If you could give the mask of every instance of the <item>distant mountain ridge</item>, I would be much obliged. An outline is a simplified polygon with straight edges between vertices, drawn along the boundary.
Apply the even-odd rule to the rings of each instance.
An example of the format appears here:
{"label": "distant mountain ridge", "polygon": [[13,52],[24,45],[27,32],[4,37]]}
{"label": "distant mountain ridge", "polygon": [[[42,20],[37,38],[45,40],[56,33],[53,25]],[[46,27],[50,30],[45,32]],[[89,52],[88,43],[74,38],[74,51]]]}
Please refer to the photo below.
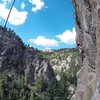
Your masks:
{"label": "distant mountain ridge", "polygon": [[54,70],[59,70],[59,71],[63,70],[67,70],[70,66],[71,61],[74,60],[76,61],[74,61],[76,66],[78,66],[79,62],[79,58],[80,60],[79,56],[79,52],[77,48],[69,48],[71,49],[67,48],[63,48],[65,49],[52,50],[52,52],[48,52],[50,51],[46,52],[48,51],[44,52],[43,55],[43,57],[49,60],[49,61],[51,65]]}

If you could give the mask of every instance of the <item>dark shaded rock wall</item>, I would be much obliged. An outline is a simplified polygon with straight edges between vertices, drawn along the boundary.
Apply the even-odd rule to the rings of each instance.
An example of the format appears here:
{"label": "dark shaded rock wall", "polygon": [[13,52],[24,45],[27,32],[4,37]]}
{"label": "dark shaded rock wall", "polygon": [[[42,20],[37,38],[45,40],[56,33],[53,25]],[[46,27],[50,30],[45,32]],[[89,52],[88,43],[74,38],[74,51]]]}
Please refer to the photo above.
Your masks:
{"label": "dark shaded rock wall", "polygon": [[17,35],[14,34],[16,33],[11,30],[5,29],[4,28],[0,26],[0,72],[4,72],[8,74],[9,76],[13,78],[13,80],[17,80],[19,77],[24,76],[25,78],[26,85],[27,84],[32,84],[36,79],[41,78],[45,81],[44,82],[48,84],[54,77],[53,71],[50,65],[49,66],[49,62],[46,59],[42,58],[41,54],[42,52],[31,47],[27,46],[25,46],[23,42],[21,40]]}

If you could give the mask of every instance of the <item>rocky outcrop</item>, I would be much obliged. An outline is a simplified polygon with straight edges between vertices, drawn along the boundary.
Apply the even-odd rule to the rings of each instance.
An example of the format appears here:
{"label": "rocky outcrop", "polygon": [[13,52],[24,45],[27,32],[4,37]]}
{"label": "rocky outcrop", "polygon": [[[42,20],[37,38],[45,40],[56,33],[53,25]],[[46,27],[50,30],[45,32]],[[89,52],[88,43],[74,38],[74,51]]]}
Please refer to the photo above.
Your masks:
{"label": "rocky outcrop", "polygon": [[100,100],[100,0],[73,0],[73,2],[75,10],[75,26],[77,34],[77,36],[76,40],[80,42],[82,45],[84,53],[83,54],[83,64],[81,64],[80,69],[77,73],[77,79],[78,77],[77,84],[78,82],[76,91],[71,100]]}
{"label": "rocky outcrop", "polygon": [[70,49],[65,49],[55,50],[55,51],[48,54],[50,56],[48,57],[52,59],[48,59],[50,60],[50,64],[52,67],[54,71],[59,71],[57,72],[63,71],[63,72],[69,69],[70,68],[70,64],[71,64],[73,60],[74,65],[77,66],[78,66],[79,62],[79,55],[78,57],[79,54],[78,49],[74,48]]}
{"label": "rocky outcrop", "polygon": [[16,81],[18,78],[24,76],[25,78],[25,83],[27,84],[31,84],[36,80],[39,78],[42,78],[43,79],[45,83],[49,83],[54,77],[53,71],[49,63],[46,59],[43,59],[41,55],[41,51],[39,51],[31,47],[25,46],[23,42],[21,40],[13,31],[6,29],[4,29],[4,28],[0,26],[0,72],[2,72],[6,73],[12,78]]}

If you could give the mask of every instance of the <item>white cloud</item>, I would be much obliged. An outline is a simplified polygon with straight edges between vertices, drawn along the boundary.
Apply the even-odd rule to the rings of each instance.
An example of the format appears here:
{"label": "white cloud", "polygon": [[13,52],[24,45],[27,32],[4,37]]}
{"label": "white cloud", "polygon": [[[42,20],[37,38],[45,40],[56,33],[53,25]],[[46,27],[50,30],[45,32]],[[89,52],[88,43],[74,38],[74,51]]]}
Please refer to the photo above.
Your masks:
{"label": "white cloud", "polygon": [[[15,25],[15,26],[20,25],[24,23],[27,17],[28,12],[24,11],[18,11],[14,6],[11,13],[11,14],[8,21],[10,24]],[[0,4],[0,18],[4,19],[5,20],[6,20],[9,12],[9,9],[7,9],[5,4]]]}
{"label": "white cloud", "polygon": [[69,45],[75,44],[76,42],[75,43],[76,33],[75,28],[73,28],[72,33],[70,30],[66,30],[65,32],[61,34],[56,36],[57,37],[61,40],[61,42],[65,43]]}
{"label": "white cloud", "polygon": [[21,8],[24,9],[25,7],[26,6],[24,2],[21,3]]}
{"label": "white cloud", "polygon": [[32,9],[33,12],[37,12],[37,11],[42,9],[44,7],[48,8],[47,7],[46,5],[45,7],[45,3],[41,0],[29,0],[29,1],[34,7]]}
{"label": "white cloud", "polygon": [[58,46],[58,42],[56,40],[52,39],[48,39],[43,36],[39,36],[35,39],[29,39],[29,42],[31,42],[39,46],[48,47],[53,47]]}
{"label": "white cloud", "polygon": [[51,50],[51,48],[46,47],[45,50]]}

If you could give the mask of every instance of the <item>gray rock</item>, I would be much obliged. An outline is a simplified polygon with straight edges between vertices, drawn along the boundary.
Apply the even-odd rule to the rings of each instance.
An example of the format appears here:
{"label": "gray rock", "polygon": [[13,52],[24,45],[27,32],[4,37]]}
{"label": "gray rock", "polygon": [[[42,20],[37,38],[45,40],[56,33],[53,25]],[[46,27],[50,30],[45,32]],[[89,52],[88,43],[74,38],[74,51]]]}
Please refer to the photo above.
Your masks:
{"label": "gray rock", "polygon": [[76,91],[71,100],[100,100],[100,92],[99,94],[100,86],[100,0],[73,0],[73,2],[75,10],[75,26],[77,35],[76,40],[79,40],[82,44],[84,47],[84,54],[85,56],[83,61],[83,65],[80,70],[77,74],[78,80],[77,88]]}
{"label": "gray rock", "polygon": [[31,84],[36,80],[39,78],[43,78],[45,83],[48,84],[54,77],[53,71],[47,60],[43,59],[41,55],[41,51],[39,51],[31,47],[25,46],[23,42],[21,40],[13,31],[6,29],[4,29],[4,28],[0,26],[0,72],[4,72],[8,73],[9,76],[13,78],[14,78],[15,82],[19,77],[24,76],[25,78],[25,83],[27,84]]}

